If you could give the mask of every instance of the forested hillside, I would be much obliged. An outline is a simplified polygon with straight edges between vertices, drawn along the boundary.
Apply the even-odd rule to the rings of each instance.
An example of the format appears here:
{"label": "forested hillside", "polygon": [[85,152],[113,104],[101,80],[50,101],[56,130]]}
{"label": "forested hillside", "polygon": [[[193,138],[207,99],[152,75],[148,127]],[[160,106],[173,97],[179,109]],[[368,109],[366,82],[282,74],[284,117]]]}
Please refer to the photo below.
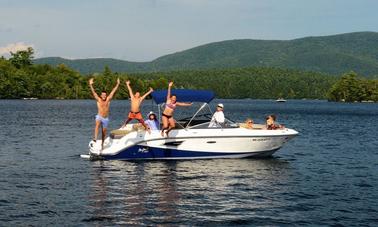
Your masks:
{"label": "forested hillside", "polygon": [[221,69],[255,67],[273,67],[295,69],[307,71],[313,71],[335,75],[339,75],[346,72],[353,71],[368,77],[378,77],[378,33],[374,32],[360,32],[358,33],[350,33],[338,35],[317,37],[309,37],[291,40],[254,40],[250,39],[238,40],[231,40],[207,44],[183,51],[160,57],[150,62],[130,62],[121,60],[100,58],[96,59],[85,59],[71,60],[59,58],[48,58],[36,59],[34,63],[43,64],[58,65],[62,63],[84,74],[96,72],[101,72],[105,66],[109,66],[115,72],[148,72],[209,69]]}
{"label": "forested hillside", "polygon": [[[337,77],[319,73],[263,67],[258,67],[227,69],[199,70],[178,71],[149,73],[113,73],[108,66],[100,73],[95,74],[95,87],[99,93],[103,89],[110,92],[115,83],[117,77],[121,78],[123,85],[127,79],[131,80],[132,85],[137,91],[146,92],[150,86],[156,89],[166,89],[169,80],[174,80],[176,88],[208,89],[213,90],[218,98],[275,98],[279,97],[292,98],[318,98],[323,99],[327,97],[327,92],[336,81]],[[0,98],[25,98],[23,97],[77,99],[92,98],[88,86],[89,76],[82,75],[63,64],[54,67],[49,65],[37,65],[32,63],[33,51],[30,47],[28,51],[14,52],[9,60],[0,57]],[[124,99],[128,98],[128,93],[125,86],[121,86],[115,98]]]}

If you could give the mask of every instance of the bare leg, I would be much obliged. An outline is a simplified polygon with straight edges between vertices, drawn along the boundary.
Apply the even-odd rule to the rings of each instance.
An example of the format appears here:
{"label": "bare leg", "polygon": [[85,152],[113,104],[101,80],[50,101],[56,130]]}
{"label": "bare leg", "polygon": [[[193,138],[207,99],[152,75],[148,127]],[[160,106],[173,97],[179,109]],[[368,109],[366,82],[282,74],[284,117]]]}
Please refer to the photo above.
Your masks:
{"label": "bare leg", "polygon": [[101,150],[103,150],[103,146],[106,135],[107,129],[102,127],[102,139]]}
{"label": "bare leg", "polygon": [[133,118],[128,118],[124,123],[122,126],[123,127],[127,125],[132,119]]}
{"label": "bare leg", "polygon": [[152,133],[151,132],[150,128],[146,125],[143,119],[136,119],[141,123],[139,124],[143,124],[142,125],[148,133]]}
{"label": "bare leg", "polygon": [[169,123],[167,117],[164,117],[163,115],[162,120],[163,125],[162,128],[161,135],[164,136],[164,132],[168,127]]}
{"label": "bare leg", "polygon": [[169,137],[169,133],[172,129],[173,128],[169,126],[166,132],[166,136]]}
{"label": "bare leg", "polygon": [[175,120],[172,118],[170,118],[169,121],[169,127],[166,133],[167,136],[169,136],[169,132],[174,128],[175,128]]}
{"label": "bare leg", "polygon": [[94,133],[94,137],[93,140],[96,141],[97,140],[99,128],[101,124],[101,121],[96,121]]}

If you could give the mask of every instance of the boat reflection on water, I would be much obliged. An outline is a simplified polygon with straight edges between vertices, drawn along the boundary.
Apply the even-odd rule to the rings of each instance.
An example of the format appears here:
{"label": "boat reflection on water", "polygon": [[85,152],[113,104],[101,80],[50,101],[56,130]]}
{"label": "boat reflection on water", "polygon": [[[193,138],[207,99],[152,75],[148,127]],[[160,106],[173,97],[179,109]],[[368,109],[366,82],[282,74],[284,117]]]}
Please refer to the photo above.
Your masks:
{"label": "boat reflection on water", "polygon": [[283,193],[286,189],[282,186],[283,182],[287,182],[290,177],[290,166],[288,162],[276,158],[255,160],[251,159],[235,159],[228,160],[224,159],[185,161],[124,162],[120,161],[93,162],[93,182],[92,189],[89,195],[89,204],[90,216],[88,221],[94,224],[143,225],[169,224],[173,225],[184,224],[214,224],[232,220],[255,218],[253,214],[262,209],[267,209],[272,206],[281,206],[280,201],[270,199],[273,193]]}
{"label": "boat reflection on water", "polygon": [[86,219],[87,222],[98,222],[102,224],[109,224],[114,223],[122,225],[139,225],[145,223],[174,223],[179,220],[176,216],[177,209],[176,209],[179,198],[178,190],[175,185],[176,181],[174,173],[175,173],[176,162],[154,162],[150,163],[144,162],[127,162],[115,161],[110,163],[98,162],[94,162],[92,175],[93,179],[92,189],[89,195],[89,208],[92,210],[90,218]]}

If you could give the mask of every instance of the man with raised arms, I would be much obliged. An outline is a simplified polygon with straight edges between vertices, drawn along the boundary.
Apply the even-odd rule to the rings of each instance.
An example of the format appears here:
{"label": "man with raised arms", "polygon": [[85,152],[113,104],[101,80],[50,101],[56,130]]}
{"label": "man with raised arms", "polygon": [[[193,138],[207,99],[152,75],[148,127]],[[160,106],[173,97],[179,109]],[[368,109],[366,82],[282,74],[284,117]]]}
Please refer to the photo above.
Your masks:
{"label": "man with raised arms", "polygon": [[106,134],[109,121],[108,116],[109,114],[109,110],[110,102],[112,99],[119,86],[120,82],[120,81],[119,77],[117,80],[117,84],[116,85],[108,96],[107,95],[106,91],[102,91],[100,96],[98,96],[93,87],[94,79],[95,78],[91,78],[89,81],[89,85],[93,96],[97,102],[98,112],[95,119],[96,123],[95,128],[93,141],[97,142],[96,141],[98,136],[99,127],[101,126],[102,130],[102,140],[101,149],[103,149],[103,146]]}
{"label": "man with raised arms", "polygon": [[148,126],[145,123],[143,119],[142,115],[140,111],[140,107],[142,102],[149,94],[153,92],[153,89],[150,87],[149,91],[142,96],[141,97],[139,92],[135,92],[135,94],[134,94],[130,85],[130,81],[128,80],[126,83],[129,92],[131,103],[131,109],[128,115],[128,117],[124,124],[122,125],[124,126],[134,119],[138,120],[144,127],[149,133],[150,131],[150,130]]}

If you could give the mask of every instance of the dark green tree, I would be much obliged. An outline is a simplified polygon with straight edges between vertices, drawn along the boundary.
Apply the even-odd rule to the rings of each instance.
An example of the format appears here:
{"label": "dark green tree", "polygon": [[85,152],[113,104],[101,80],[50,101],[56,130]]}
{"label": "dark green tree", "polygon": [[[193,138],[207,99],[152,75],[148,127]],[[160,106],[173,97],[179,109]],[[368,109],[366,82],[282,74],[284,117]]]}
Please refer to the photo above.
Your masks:
{"label": "dark green tree", "polygon": [[103,73],[102,73],[104,77],[110,77],[112,74],[112,72],[109,66],[106,65],[104,68],[104,69]]}
{"label": "dark green tree", "polygon": [[359,102],[364,101],[377,101],[375,94],[377,94],[378,90],[375,80],[369,80],[365,78],[359,77],[354,71],[349,73],[345,74],[334,84],[332,86],[328,93],[328,99],[331,101],[356,102],[355,101]]}
{"label": "dark green tree", "polygon": [[32,63],[34,51],[32,47],[28,47],[27,50],[22,50],[15,52],[17,53],[10,52],[11,56],[9,60],[15,67],[19,69],[23,67],[32,65]]}

